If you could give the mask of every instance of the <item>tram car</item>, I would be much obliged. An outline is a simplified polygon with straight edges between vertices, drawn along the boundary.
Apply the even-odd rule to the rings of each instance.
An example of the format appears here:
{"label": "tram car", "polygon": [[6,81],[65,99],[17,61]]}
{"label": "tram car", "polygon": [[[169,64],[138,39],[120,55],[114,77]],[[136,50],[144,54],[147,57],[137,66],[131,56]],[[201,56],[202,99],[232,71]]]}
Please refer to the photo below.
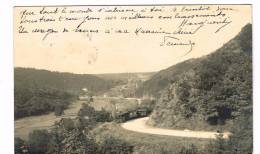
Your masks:
{"label": "tram car", "polygon": [[132,119],[139,118],[147,116],[151,113],[151,112],[152,111],[147,108],[138,108],[135,110],[128,111],[124,112],[121,112],[117,113],[117,118],[119,122],[124,122]]}

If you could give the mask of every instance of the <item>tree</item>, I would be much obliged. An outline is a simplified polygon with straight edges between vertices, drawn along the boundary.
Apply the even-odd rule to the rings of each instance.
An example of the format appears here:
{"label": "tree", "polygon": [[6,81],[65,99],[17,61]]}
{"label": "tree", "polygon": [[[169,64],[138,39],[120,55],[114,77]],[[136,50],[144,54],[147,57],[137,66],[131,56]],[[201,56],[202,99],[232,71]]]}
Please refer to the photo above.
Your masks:
{"label": "tree", "polygon": [[79,112],[78,113],[79,119],[78,119],[80,123],[77,123],[80,125],[77,125],[85,128],[89,130],[93,128],[96,124],[97,123],[95,119],[96,113],[95,109],[92,107],[86,104],[82,104],[82,106]]}
{"label": "tree", "polygon": [[77,126],[79,121],[77,120],[68,119],[64,119],[59,122],[57,122],[51,132],[51,136],[48,153],[51,154],[58,154],[62,153],[69,154],[73,153],[78,154],[96,154],[98,149],[98,146],[95,141],[86,129]]}
{"label": "tree", "polygon": [[63,104],[58,102],[55,106],[54,109],[55,116],[61,116],[64,112],[64,105]]}
{"label": "tree", "polygon": [[78,116],[83,117],[88,117],[89,119],[95,116],[95,109],[92,107],[86,104],[82,104],[82,106],[78,113]]}
{"label": "tree", "polygon": [[217,154],[252,154],[253,148],[253,141],[252,114],[252,107],[247,107],[249,108],[243,109],[242,114],[235,122],[235,123],[231,131],[232,135],[228,138],[230,139],[224,139],[222,135],[218,136],[216,140],[208,145],[208,153]]}
{"label": "tree", "polygon": [[28,139],[29,147],[29,153],[32,154],[45,154],[48,150],[48,144],[50,140],[50,135],[47,130],[35,130],[29,134],[29,141]]}
{"label": "tree", "polygon": [[248,108],[243,109],[242,114],[236,121],[236,122],[233,128],[232,129],[232,134],[233,134],[230,138],[228,142],[231,148],[230,149],[233,153],[237,153],[250,154],[253,152],[253,124],[252,107],[248,107]]}
{"label": "tree", "polygon": [[111,114],[102,108],[102,110],[100,111],[96,111],[95,118],[96,121],[99,122],[108,122],[112,121],[112,117]]}

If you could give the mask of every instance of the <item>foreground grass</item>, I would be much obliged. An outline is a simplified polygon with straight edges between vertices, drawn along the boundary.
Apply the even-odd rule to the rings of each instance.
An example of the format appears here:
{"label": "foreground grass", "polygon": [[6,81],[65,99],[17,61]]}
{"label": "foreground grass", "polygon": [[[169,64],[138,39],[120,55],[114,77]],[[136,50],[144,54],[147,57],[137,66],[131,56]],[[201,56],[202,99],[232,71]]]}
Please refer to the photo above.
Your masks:
{"label": "foreground grass", "polygon": [[182,147],[190,147],[191,145],[195,145],[202,154],[205,147],[210,141],[209,139],[199,139],[191,138],[175,137],[159,135],[146,134],[130,131],[123,129],[119,124],[112,122],[114,123],[106,123],[102,124],[94,129],[91,133],[94,135],[97,142],[102,142],[105,138],[112,137],[124,140],[128,142],[132,145],[134,146],[134,153],[139,154],[163,154],[167,153],[176,154],[180,151]]}
{"label": "foreground grass", "polygon": [[24,140],[28,140],[29,133],[33,131],[34,130],[41,129],[45,129],[49,130],[53,126],[55,122],[60,120],[62,118],[74,118],[77,114],[82,105],[83,101],[76,101],[69,105],[68,109],[64,110],[64,115],[56,117],[53,112],[49,113],[49,114],[34,116],[27,117],[16,120],[15,121],[15,134],[14,132],[15,137],[18,137]]}

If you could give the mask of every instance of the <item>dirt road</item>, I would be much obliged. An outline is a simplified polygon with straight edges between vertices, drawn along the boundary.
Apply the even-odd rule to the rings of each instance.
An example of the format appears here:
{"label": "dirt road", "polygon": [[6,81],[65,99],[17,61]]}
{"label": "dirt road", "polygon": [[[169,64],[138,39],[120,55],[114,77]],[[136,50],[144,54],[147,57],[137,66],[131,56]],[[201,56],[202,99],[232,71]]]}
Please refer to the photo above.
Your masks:
{"label": "dirt road", "polygon": [[[120,125],[125,129],[132,131],[143,133],[161,135],[174,136],[181,137],[200,138],[202,138],[215,139],[217,134],[218,134],[217,132],[199,131],[181,130],[166,129],[158,128],[153,127],[146,125],[147,120],[149,120],[149,117],[143,117],[145,118],[141,118],[129,121],[125,123],[124,123]],[[224,138],[229,138],[227,137],[231,134],[228,132],[224,132],[223,135]]]}

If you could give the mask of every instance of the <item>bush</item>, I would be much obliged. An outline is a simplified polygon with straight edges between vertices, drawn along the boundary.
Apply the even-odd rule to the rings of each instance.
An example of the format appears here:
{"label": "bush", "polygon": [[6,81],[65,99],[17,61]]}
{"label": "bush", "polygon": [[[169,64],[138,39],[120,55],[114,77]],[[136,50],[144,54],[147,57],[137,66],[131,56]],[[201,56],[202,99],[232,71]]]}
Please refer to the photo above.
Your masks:
{"label": "bush", "polygon": [[23,140],[19,138],[15,138],[14,142],[15,144],[15,154],[24,154],[28,153],[28,148],[27,143]]}
{"label": "bush", "polygon": [[55,106],[54,110],[55,116],[61,116],[64,112],[65,106],[61,103],[57,103]]}
{"label": "bush", "polygon": [[113,138],[112,137],[108,137],[110,138],[105,139],[101,145],[100,153],[103,154],[129,154],[133,153],[133,146],[126,142],[122,140]]}
{"label": "bush", "polygon": [[96,121],[99,122],[108,122],[112,121],[112,117],[111,114],[102,108],[102,110],[100,111],[96,111],[95,118]]}
{"label": "bush", "polygon": [[92,107],[86,104],[83,104],[79,112],[78,113],[78,114],[81,118],[87,120],[85,121],[89,121],[89,123],[93,123],[93,124],[97,122],[108,122],[112,121],[112,117],[111,113],[106,111],[107,110],[102,109],[101,111],[97,111]]}
{"label": "bush", "polygon": [[207,147],[207,153],[214,154],[229,154],[230,152],[230,148],[228,144],[227,140],[224,139],[222,134],[221,134],[219,135],[218,135],[216,140],[211,142],[210,143]]}
{"label": "bush", "polygon": [[61,122],[59,124],[61,128],[62,126],[64,130],[69,131],[73,130],[75,128],[74,121],[72,119],[68,118],[63,118],[59,121]]}
{"label": "bush", "polygon": [[253,131],[252,112],[252,108],[250,107],[242,111],[242,115],[235,121],[235,124],[231,131],[232,133],[228,140],[224,139],[221,135],[216,138],[218,139],[212,142],[208,145],[207,152],[213,154],[251,154],[253,150]]}
{"label": "bush", "polygon": [[182,147],[179,153],[180,154],[199,154],[197,147],[193,144],[190,146],[186,147]]}

